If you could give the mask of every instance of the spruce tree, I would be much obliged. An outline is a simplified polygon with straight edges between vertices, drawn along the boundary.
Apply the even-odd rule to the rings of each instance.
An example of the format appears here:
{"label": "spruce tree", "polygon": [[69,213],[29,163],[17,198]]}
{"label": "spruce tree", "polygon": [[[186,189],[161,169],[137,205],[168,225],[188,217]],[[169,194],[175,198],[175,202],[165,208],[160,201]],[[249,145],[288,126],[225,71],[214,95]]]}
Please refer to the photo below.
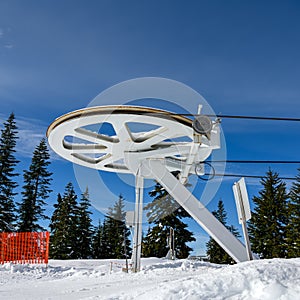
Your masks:
{"label": "spruce tree", "polygon": [[286,190],[286,185],[279,177],[278,173],[269,170],[261,181],[263,188],[259,193],[258,197],[253,197],[253,202],[255,205],[251,220],[249,222],[249,234],[252,250],[253,252],[258,254],[262,258],[274,258],[279,257],[283,258],[286,257],[287,246],[286,245],[286,235],[287,213],[287,202],[288,196]]}
{"label": "spruce tree", "polygon": [[78,248],[78,232],[79,234],[78,225],[78,209],[77,196],[74,190],[73,184],[71,182],[66,185],[65,190],[63,197],[58,194],[57,202],[54,206],[55,209],[52,216],[50,226],[51,231],[50,244],[50,257],[57,259],[75,259],[81,257]]}
{"label": "spruce tree", "polygon": [[63,202],[60,192],[57,196],[57,200],[56,204],[52,205],[54,206],[54,211],[51,218],[50,225],[49,225],[51,233],[50,238],[50,247],[49,256],[52,258],[61,258],[60,254],[61,254],[62,247],[61,243],[64,239],[65,234],[63,228],[64,228],[63,219],[63,210],[62,212],[63,206]]}
{"label": "spruce tree", "polygon": [[290,201],[288,204],[288,224],[286,228],[287,240],[287,257],[291,258],[294,257],[300,257],[300,168],[298,169],[299,173],[296,177],[296,181],[292,185],[290,193],[289,192]]}
{"label": "spruce tree", "polygon": [[170,227],[174,228],[175,236],[175,253],[177,258],[186,258],[192,250],[187,244],[188,242],[195,241],[192,233],[186,228],[188,227],[182,220],[183,218],[190,217],[188,213],[164,190],[158,182],[154,189],[150,194],[155,199],[144,208],[148,210],[147,215],[149,223],[155,225],[149,228],[147,233],[143,240],[142,252],[144,257],[149,257],[153,256],[158,257],[165,257],[169,250],[167,241],[170,233]]}
{"label": "spruce tree", "polygon": [[[230,264],[234,263],[234,261],[220,245],[211,237],[210,238],[206,245],[207,249],[207,255],[211,263],[226,264]],[[228,226],[227,223],[227,214],[225,210],[224,204],[222,200],[219,200],[217,210],[213,211],[212,213],[227,229],[237,237],[239,237],[239,234],[237,230],[234,226]]]}
{"label": "spruce tree", "polygon": [[92,257],[95,259],[100,259],[104,258],[102,250],[103,250],[103,226],[100,220],[99,221],[98,226],[96,227],[92,240]]}
{"label": "spruce tree", "polygon": [[68,233],[68,227],[69,212],[65,203],[65,199],[62,198],[60,194],[58,194],[57,199],[57,204],[53,204],[55,209],[51,219],[50,227],[51,231],[50,242],[50,248],[49,257],[56,259],[68,259],[70,255],[71,251],[71,245]]}
{"label": "spruce tree", "polygon": [[32,160],[29,169],[24,171],[24,184],[22,193],[23,197],[18,209],[19,219],[18,225],[21,232],[29,232],[41,230],[45,230],[39,223],[40,220],[50,219],[45,214],[45,209],[44,207],[46,204],[45,200],[48,198],[51,191],[50,187],[51,177],[52,173],[48,171],[48,167],[50,164],[50,156],[45,139],[42,139],[38,146],[34,149]]}
{"label": "spruce tree", "polygon": [[113,223],[111,223],[109,218],[105,217],[103,224],[102,234],[101,251],[101,258],[114,258],[113,243],[111,242],[112,240],[112,233],[114,232],[114,228]]}
{"label": "spruce tree", "polygon": [[14,178],[18,175],[15,171],[15,167],[19,161],[15,157],[15,151],[17,136],[17,128],[14,115],[12,112],[6,122],[3,123],[4,127],[1,131],[0,144],[0,231],[10,231],[14,224],[16,220],[15,209],[14,197],[16,194],[14,191],[18,185]]}
{"label": "spruce tree", "polygon": [[145,257],[162,257],[166,256],[168,250],[167,243],[167,237],[165,236],[164,235],[163,239],[166,244],[161,244],[161,247],[158,247],[156,242],[155,241],[155,237],[158,242],[161,236],[161,232],[156,229],[154,229],[150,227],[148,227],[146,235],[143,237],[142,244],[142,256]]}
{"label": "spruce tree", "polygon": [[92,244],[93,258],[98,259],[104,259],[113,258],[112,249],[109,238],[110,234],[110,232],[108,222],[108,218],[105,218],[103,225],[99,220],[99,224],[96,229],[93,238]]}
{"label": "spruce tree", "polygon": [[124,199],[121,194],[116,202],[113,207],[109,208],[109,212],[104,221],[103,228],[105,238],[104,250],[107,254],[108,258],[125,258],[125,251],[124,247],[126,244],[126,253],[128,257],[131,253],[130,242],[129,238],[130,232],[125,223],[125,216],[126,212],[124,210]]}
{"label": "spruce tree", "polygon": [[92,242],[93,230],[92,221],[90,215],[92,214],[90,210],[89,210],[91,205],[90,203],[88,189],[87,187],[86,190],[82,195],[79,205],[78,228],[78,252],[80,256],[79,257],[83,259],[92,257]]}

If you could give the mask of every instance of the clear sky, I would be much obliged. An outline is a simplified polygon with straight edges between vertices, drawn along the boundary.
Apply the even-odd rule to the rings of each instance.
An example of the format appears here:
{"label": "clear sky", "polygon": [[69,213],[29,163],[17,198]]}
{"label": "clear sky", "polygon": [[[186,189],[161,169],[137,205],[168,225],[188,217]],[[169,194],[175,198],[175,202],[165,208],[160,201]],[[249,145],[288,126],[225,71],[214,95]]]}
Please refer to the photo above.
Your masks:
{"label": "clear sky", "polygon": [[[19,128],[18,156],[21,160],[19,172],[28,167],[32,151],[45,132],[47,127],[56,117],[73,110],[85,107],[95,96],[108,87],[128,79],[147,76],[164,77],[183,82],[204,96],[216,113],[246,115],[289,117],[299,117],[300,109],[300,1],[233,1],[176,1],[146,1],[142,0],[130,1],[96,1],[0,0],[0,120],[5,120],[11,112],[15,113]],[[222,124],[227,146],[227,159],[299,160],[299,123],[234,120],[223,120]],[[76,185],[72,165],[53,156],[53,193],[49,199],[50,209],[57,192],[61,192],[70,180]],[[223,199],[229,214],[229,222],[237,224],[231,187],[235,179],[227,179],[209,206],[213,210],[219,199]],[[233,173],[264,174],[269,166],[228,165],[227,171]],[[281,166],[274,167],[282,176],[296,176],[298,166]],[[248,180],[248,186],[251,197],[260,189],[259,180]],[[120,184],[119,190],[127,199],[133,197],[132,190]],[[204,245],[200,242],[194,247],[199,249]],[[109,200],[114,201],[118,195]],[[190,225],[197,231],[196,226]]]}

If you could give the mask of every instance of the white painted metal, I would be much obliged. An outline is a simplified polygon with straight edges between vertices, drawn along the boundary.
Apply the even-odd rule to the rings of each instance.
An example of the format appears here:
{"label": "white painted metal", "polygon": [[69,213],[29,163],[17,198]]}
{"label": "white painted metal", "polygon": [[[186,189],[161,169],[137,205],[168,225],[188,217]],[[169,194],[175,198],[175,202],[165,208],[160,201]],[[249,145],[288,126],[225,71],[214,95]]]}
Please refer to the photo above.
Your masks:
{"label": "white painted metal", "polygon": [[143,181],[144,181],[143,177],[138,174],[136,177],[136,197],[135,210],[134,231],[133,251],[132,258],[132,272],[136,272],[140,271],[141,261],[141,255],[142,233],[142,227],[143,205],[143,185],[144,187]]}
{"label": "white painted metal", "polygon": [[198,155],[199,149],[201,145],[201,137],[198,137],[197,142],[195,142],[191,145],[190,150],[190,152],[185,162],[185,164],[184,168],[183,168],[179,178],[180,182],[184,184],[187,183],[189,174],[192,173],[192,168],[194,165],[195,160],[196,162],[196,156]]}
{"label": "white painted metal", "polygon": [[248,220],[251,218],[251,214],[249,202],[248,195],[246,188],[245,179],[241,178],[238,182],[234,183],[233,188],[239,219],[239,222],[242,226],[243,233],[247,251],[248,260],[252,260],[253,258],[253,254],[252,254],[250,242],[248,233],[247,228],[246,220]]}
{"label": "white painted metal", "polygon": [[148,175],[149,171],[155,179],[161,184],[176,201],[194,218],[209,235],[213,237],[218,244],[237,262],[247,261],[248,259],[245,246],[220,222],[210,213],[202,203],[195,198],[195,196],[170,173],[164,164],[164,160],[154,159],[149,159],[151,160],[144,161],[142,167],[142,171],[145,171]]}
{"label": "white painted metal", "polygon": [[[165,111],[151,108],[132,106],[103,106],[84,109],[67,114],[55,120],[48,128],[47,135],[50,145],[58,154],[71,162],[95,169],[112,172],[133,173],[136,177],[136,202],[134,228],[133,271],[140,271],[140,265],[142,224],[143,198],[143,178],[156,179],[193,218],[237,261],[247,260],[245,248],[184,186],[189,174],[194,173],[195,166],[206,160],[214,149],[220,148],[220,139],[219,122],[214,122],[210,133],[205,136],[194,133],[191,119]],[[103,124],[109,124],[115,133],[109,135],[98,132]],[[179,180],[172,175],[171,171],[181,171]],[[138,130],[131,129],[132,124],[137,125]]]}
{"label": "white painted metal", "polygon": [[131,227],[135,226],[134,225],[134,220],[135,222],[134,218],[135,212],[133,211],[127,211],[125,216],[125,220],[126,226]]}
{"label": "white painted metal", "polygon": [[242,222],[251,219],[251,212],[250,207],[247,190],[245,180],[244,178],[241,178],[238,182],[234,183],[233,188],[234,195],[238,214],[239,223],[242,224]]}
{"label": "white painted metal", "polygon": [[174,260],[176,259],[175,244],[175,232],[174,228],[170,227],[170,229],[168,239],[168,244],[169,250],[166,256],[166,258],[170,260]]}
{"label": "white painted metal", "polygon": [[[194,145],[193,140],[192,120],[182,116],[175,115],[169,112],[150,108],[130,106],[106,106],[85,109],[76,111],[65,115],[55,120],[48,128],[47,133],[50,146],[62,157],[74,163],[100,170],[124,173],[135,173],[137,168],[137,163],[134,161],[125,161],[125,155],[129,152],[140,152],[140,159],[152,157],[158,157],[165,158],[171,162],[168,167],[170,171],[179,170],[186,167],[185,162],[189,157],[191,149]],[[220,145],[214,142],[219,137],[218,124],[214,124],[211,141],[204,137],[202,139],[201,146],[195,158],[197,162],[203,161],[210,155],[212,150],[220,147]],[[98,132],[103,124],[110,124],[116,133],[110,136]],[[135,132],[130,128],[130,124],[136,124],[140,127],[141,131]],[[156,127],[155,129],[149,130],[143,128],[149,126]],[[193,168],[189,168],[189,172],[193,172]],[[93,130],[90,126],[94,126]],[[74,138],[73,142],[70,138]]]}

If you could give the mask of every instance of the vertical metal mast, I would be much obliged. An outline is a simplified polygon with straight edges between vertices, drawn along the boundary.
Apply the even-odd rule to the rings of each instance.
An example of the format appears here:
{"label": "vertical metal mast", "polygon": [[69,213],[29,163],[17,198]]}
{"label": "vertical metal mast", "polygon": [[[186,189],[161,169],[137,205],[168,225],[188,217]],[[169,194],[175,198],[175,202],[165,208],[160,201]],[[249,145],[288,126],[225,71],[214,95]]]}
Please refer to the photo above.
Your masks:
{"label": "vertical metal mast", "polygon": [[142,226],[143,204],[143,191],[144,181],[143,177],[140,176],[139,171],[136,177],[136,185],[135,189],[136,195],[135,209],[134,220],[134,228],[133,247],[132,264],[133,262],[132,271],[134,272],[138,272],[140,271],[141,263],[141,255],[142,233]]}

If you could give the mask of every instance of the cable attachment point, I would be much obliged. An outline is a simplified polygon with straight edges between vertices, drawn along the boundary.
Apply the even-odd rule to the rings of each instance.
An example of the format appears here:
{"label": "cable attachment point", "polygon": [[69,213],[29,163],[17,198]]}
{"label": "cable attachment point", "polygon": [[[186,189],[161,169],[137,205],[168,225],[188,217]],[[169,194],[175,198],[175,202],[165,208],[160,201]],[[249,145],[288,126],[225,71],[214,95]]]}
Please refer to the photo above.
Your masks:
{"label": "cable attachment point", "polygon": [[196,116],[194,120],[192,125],[195,132],[199,134],[204,135],[208,138],[210,137],[210,133],[212,129],[213,125],[211,120],[208,116],[204,115],[198,115],[200,116]]}
{"label": "cable attachment point", "polygon": [[[199,179],[204,180],[202,181],[207,181],[212,180],[215,176],[215,168],[208,162],[202,161],[204,162],[200,162],[195,165],[195,173]],[[210,169],[208,171],[204,170],[208,168],[204,167],[206,166]]]}

